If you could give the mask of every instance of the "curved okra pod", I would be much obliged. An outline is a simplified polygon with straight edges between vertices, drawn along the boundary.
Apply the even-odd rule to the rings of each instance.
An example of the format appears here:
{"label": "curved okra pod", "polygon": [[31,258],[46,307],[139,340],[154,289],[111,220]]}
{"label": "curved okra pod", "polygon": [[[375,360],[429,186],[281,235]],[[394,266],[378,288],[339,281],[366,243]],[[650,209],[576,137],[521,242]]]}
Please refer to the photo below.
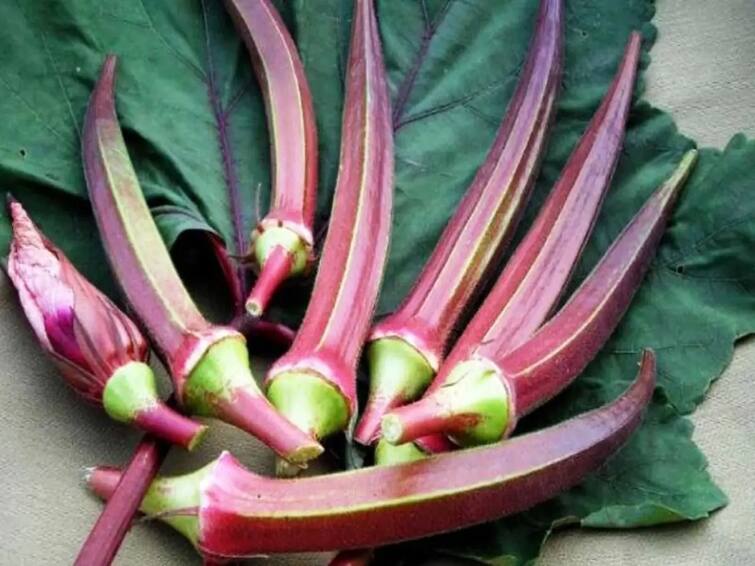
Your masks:
{"label": "curved okra pod", "polygon": [[391,443],[400,444],[428,434],[441,432],[449,435],[457,444],[470,445],[495,442],[510,434],[518,419],[556,395],[575,379],[598,352],[618,324],[639,286],[652,259],[677,196],[695,162],[697,152],[691,149],[683,158],[672,176],[655,191],[614,242],[600,261],[562,309],[529,339],[513,350],[501,353],[484,350],[484,343],[467,358],[455,362],[444,375],[445,382],[419,401],[388,414],[383,421],[383,437]]}
{"label": "curved okra pod", "polygon": [[257,281],[246,302],[246,308],[251,315],[260,316],[281,283],[289,277],[308,273],[313,263],[313,237],[312,230],[316,205],[317,165],[317,135],[311,94],[296,47],[276,9],[269,0],[226,0],[226,5],[251,55],[254,70],[263,91],[272,145],[272,193],[270,210],[257,226],[252,234],[249,255],[258,272]]}
{"label": "curved okra pod", "polygon": [[266,382],[268,399],[287,417],[318,439],[345,428],[355,407],[356,367],[374,310],[387,254],[391,216],[393,180],[393,143],[390,107],[376,19],[372,0],[357,0],[353,23],[343,119],[340,165],[329,228],[308,309],[290,350],[269,371]]}
{"label": "curved okra pod", "polygon": [[[564,168],[532,226],[518,247],[481,307],[465,329],[444,363],[443,368],[429,389],[428,396],[446,383],[452,369],[466,360],[477,358],[497,359],[531,337],[553,311],[567,284],[592,230],[619,159],[625,126],[631,102],[641,44],[640,35],[636,32],[631,35],[623,57],[610,88]],[[382,453],[398,457],[390,448],[384,446]]]}
{"label": "curved okra pod", "polygon": [[249,367],[248,356],[243,336],[231,328],[214,326],[201,315],[179,277],[148,208],[129,157],[115,111],[114,86],[116,59],[110,55],[106,60],[89,104],[83,135],[83,155],[87,185],[104,247],[121,288],[169,368],[177,398],[186,409],[195,414],[220,418],[254,435],[274,449],[281,457],[293,462],[304,462],[322,452],[321,446],[274,410],[255,383]]}
{"label": "curved okra pod", "polygon": [[[655,381],[655,357],[649,349],[643,354],[638,377],[622,396],[605,406],[546,429],[493,445],[441,455],[395,466],[380,466],[325,476],[288,480],[264,478],[245,470],[230,454],[224,453],[213,464],[186,476],[157,479],[142,504],[142,512],[166,522],[183,534],[205,555],[215,559],[274,553],[357,549],[389,544],[455,530],[520,512],[573,486],[597,468],[623,445],[640,423],[643,411],[652,397]],[[89,485],[98,495],[107,498],[119,478],[117,470],[99,467],[89,477]]]}
{"label": "curved okra pod", "polygon": [[550,125],[555,114],[557,92],[561,81],[563,17],[563,0],[542,0],[529,53],[516,90],[489,152],[413,288],[398,310],[376,325],[371,334],[368,355],[370,370],[370,398],[355,432],[355,440],[368,445],[378,438],[381,418],[388,410],[417,398],[429,384],[444,355],[449,335],[476,294],[511,236],[531,191],[546,144]]}

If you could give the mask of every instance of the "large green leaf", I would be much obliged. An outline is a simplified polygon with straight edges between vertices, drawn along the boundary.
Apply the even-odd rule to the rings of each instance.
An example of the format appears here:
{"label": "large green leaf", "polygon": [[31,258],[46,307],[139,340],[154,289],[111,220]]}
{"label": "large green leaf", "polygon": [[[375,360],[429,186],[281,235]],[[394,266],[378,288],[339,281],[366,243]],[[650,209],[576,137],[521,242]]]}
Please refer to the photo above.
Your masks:
{"label": "large green leaf", "polygon": [[[86,200],[79,154],[79,133],[86,102],[105,53],[119,54],[118,110],[140,179],[167,242],[172,245],[185,231],[210,231],[223,238],[231,255],[243,254],[253,222],[266,207],[269,190],[269,146],[261,98],[244,50],[220,2],[207,0],[100,2],[96,0],[18,0],[0,3],[1,50],[8,55],[0,64],[0,188],[14,192],[47,232],[95,282],[112,289]],[[640,349],[649,346],[659,351],[659,393],[642,428],[622,452],[579,487],[521,516],[397,550],[402,554],[435,550],[501,565],[533,560],[551,528],[574,521],[590,527],[629,527],[703,517],[726,502],[707,474],[705,460],[690,439],[691,425],[679,414],[690,412],[730,359],[735,339],[755,329],[755,275],[749,255],[755,244],[755,203],[747,197],[755,185],[755,144],[737,136],[724,152],[706,150],[677,208],[654,265],[623,323],[602,353],[571,389],[522,423],[522,430],[544,426],[613,399],[633,376]],[[514,87],[532,29],[536,0],[380,0],[378,12],[395,113],[396,149],[396,197],[391,254],[379,311],[389,312],[406,294],[486,152]],[[648,49],[655,38],[651,0],[568,0],[564,84],[549,152],[520,233],[532,218],[603,95],[615,69],[630,30],[641,29]],[[319,230],[324,229],[337,170],[344,72],[352,8],[350,0],[294,0],[279,4],[300,49],[315,99],[320,140]],[[640,101],[634,104],[622,159],[603,211],[575,278],[577,283],[692,142],[678,133],[670,117]],[[279,303],[273,315],[295,322],[306,299],[305,287],[294,285]],[[5,249],[10,231],[5,217],[0,224],[0,245]]]}
{"label": "large green leaf", "polygon": [[[256,192],[265,198],[269,183],[267,134],[264,115],[246,53],[219,2],[129,2],[103,3],[93,0],[66,2],[4,2],[0,8],[0,19],[14,32],[2,34],[0,50],[18,55],[0,66],[0,87],[4,92],[0,106],[2,115],[0,181],[23,201],[42,225],[98,283],[107,278],[106,266],[92,247],[91,221],[85,231],[82,219],[71,219],[67,210],[84,208],[85,189],[79,151],[79,135],[87,100],[105,53],[119,54],[121,63],[118,75],[118,112],[142,186],[170,244],[185,230],[204,229],[220,233],[233,254],[243,253],[256,213]],[[3,241],[7,241],[7,225],[3,226]]]}

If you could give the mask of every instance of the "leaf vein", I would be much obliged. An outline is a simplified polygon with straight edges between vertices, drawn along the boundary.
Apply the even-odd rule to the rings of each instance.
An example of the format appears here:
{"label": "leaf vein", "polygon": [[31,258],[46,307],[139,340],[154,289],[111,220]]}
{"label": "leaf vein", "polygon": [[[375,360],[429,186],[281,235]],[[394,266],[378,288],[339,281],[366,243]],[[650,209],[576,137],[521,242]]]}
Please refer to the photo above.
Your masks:
{"label": "leaf vein", "polygon": [[427,57],[432,40],[436,35],[438,30],[444,21],[446,16],[450,10],[454,0],[447,0],[434,22],[430,21],[425,0],[422,0],[421,4],[425,26],[422,38],[416,55],[412,65],[399,86],[393,112],[393,123],[394,131],[398,130],[403,124],[402,118],[411,95],[421,68]]}
{"label": "leaf vein", "polygon": [[185,65],[201,79],[205,83],[208,79],[201,69],[173,46],[156,27],[152,18],[143,0],[138,0],[147,21],[149,28],[155,35],[181,63]]}
{"label": "leaf vein", "polygon": [[[220,98],[212,55],[212,47],[208,21],[206,0],[202,0],[203,32],[205,36],[207,64],[207,91],[210,105],[214,116],[222,164],[224,181],[228,190],[228,202],[233,228],[233,240],[234,247],[232,255],[239,256],[245,254],[246,242],[246,236],[243,219],[240,187],[229,131],[229,124],[230,116],[228,110],[224,109]],[[246,268],[239,262],[236,270],[238,279],[243,289],[246,289],[247,281]]]}

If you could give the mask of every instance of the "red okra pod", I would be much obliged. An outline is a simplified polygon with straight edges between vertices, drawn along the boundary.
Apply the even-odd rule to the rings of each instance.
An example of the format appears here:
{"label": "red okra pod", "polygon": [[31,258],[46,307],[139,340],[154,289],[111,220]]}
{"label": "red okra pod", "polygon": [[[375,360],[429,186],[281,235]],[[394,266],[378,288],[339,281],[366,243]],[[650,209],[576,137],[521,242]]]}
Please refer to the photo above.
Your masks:
{"label": "red okra pod", "polygon": [[[473,358],[497,359],[531,337],[553,311],[568,282],[591,232],[618,162],[632,96],[641,45],[640,35],[635,32],[631,36],[611,86],[566,165],[534,223],[510,260],[492,290],[455,345],[427,394],[431,394],[446,383],[452,370],[460,363]],[[387,446],[381,453],[396,456]]]}
{"label": "red okra pod", "polygon": [[441,374],[447,380],[421,400],[388,414],[383,420],[383,436],[389,443],[400,444],[431,433],[447,433],[457,444],[468,445],[495,442],[510,434],[518,419],[556,395],[575,379],[598,352],[620,321],[650,264],[677,196],[696,160],[696,150],[689,150],[671,177],[655,191],[614,242],[597,265],[561,310],[529,339],[509,352],[485,351],[484,344]]}
{"label": "red okra pod", "polygon": [[507,265],[499,280],[459,341],[461,351],[465,351],[465,344],[474,344],[475,352],[484,357],[499,357],[531,337],[553,311],[567,284],[591,233],[620,157],[641,49],[641,36],[634,31],[627,45],[624,56],[609,90],[587,129],[571,156],[535,222]]}
{"label": "red okra pod", "polygon": [[[504,352],[510,350],[540,327],[554,307],[568,280],[593,226],[619,157],[624,128],[631,100],[640,48],[640,36],[633,33],[611,87],[567,164],[538,217],[478,312],[470,323],[444,363],[444,368],[452,368],[481,348]],[[383,443],[379,454],[394,460],[402,456]],[[431,387],[431,392],[444,383],[448,375],[448,371],[437,376]],[[401,453],[418,457],[427,450],[403,447]]]}
{"label": "red okra pod", "polygon": [[226,5],[250,53],[254,70],[262,89],[271,139],[272,193],[270,210],[257,226],[252,234],[249,254],[258,272],[257,281],[246,302],[246,307],[250,314],[257,316],[262,314],[279,285],[289,277],[308,273],[313,262],[313,226],[316,204],[317,166],[317,134],[311,94],[296,47],[279,14],[269,0],[226,0]]}
{"label": "red okra pod", "polygon": [[377,25],[372,0],[356,0],[354,14],[343,118],[340,164],[328,233],[324,245],[311,299],[301,326],[289,351],[270,369],[266,382],[268,399],[287,417],[318,439],[345,428],[355,407],[356,367],[374,310],[387,254],[391,216],[393,181],[393,143],[390,106]]}
{"label": "red okra pod", "polygon": [[106,60],[90,101],[85,123],[82,147],[87,185],[104,247],[118,283],[169,368],[178,401],[191,413],[220,418],[249,432],[270,446],[283,458],[295,462],[304,462],[323,451],[318,443],[275,411],[256,385],[251,373],[244,337],[231,328],[214,326],[201,315],[177,273],[149,210],[130,160],[115,111],[114,86],[116,58],[110,55]]}
{"label": "red okra pod", "polygon": [[[232,558],[271,553],[359,549],[389,544],[455,530],[523,511],[574,486],[618,450],[641,422],[643,411],[652,397],[655,381],[655,357],[649,349],[643,354],[638,377],[622,396],[605,406],[546,429],[489,446],[465,450],[393,466],[380,466],[325,476],[286,480],[265,478],[245,470],[229,453],[223,453],[217,461],[191,475],[155,480],[141,508],[148,515],[159,517],[188,537],[203,554],[214,559]],[[100,495],[106,497],[117,473],[107,468],[94,470],[89,485]]]}
{"label": "red okra pod", "polygon": [[377,439],[382,416],[392,408],[417,398],[429,384],[445,353],[449,335],[476,294],[511,236],[531,191],[547,141],[547,134],[555,113],[557,93],[561,82],[563,14],[563,0],[542,0],[529,53],[516,90],[489,152],[413,288],[396,312],[377,324],[371,334],[368,355],[371,379],[369,400],[355,432],[355,439],[366,445]]}

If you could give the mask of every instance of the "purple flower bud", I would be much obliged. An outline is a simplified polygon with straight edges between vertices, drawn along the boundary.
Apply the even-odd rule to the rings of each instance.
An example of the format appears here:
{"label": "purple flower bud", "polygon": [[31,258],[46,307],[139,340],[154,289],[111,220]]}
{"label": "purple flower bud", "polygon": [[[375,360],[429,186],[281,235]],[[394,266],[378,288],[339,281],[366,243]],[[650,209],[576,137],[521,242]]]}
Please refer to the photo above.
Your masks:
{"label": "purple flower bud", "polygon": [[147,342],[133,322],[104,295],[91,285],[75,268],[60,250],[45,238],[33,223],[19,202],[11,202],[10,207],[13,226],[13,236],[8,263],[8,273],[19,294],[22,306],[39,340],[58,363],[73,387],[92,401],[99,400],[106,382],[116,370],[131,361],[145,362],[148,354]]}
{"label": "purple flower bud", "polygon": [[52,358],[70,386],[88,401],[103,406],[107,413],[116,420],[133,423],[158,436],[187,447],[193,447],[206,428],[186,418],[164,405],[157,395],[153,373],[146,363],[149,351],[147,342],[133,321],[81,275],[63,253],[38,230],[18,201],[11,201],[9,207],[12,220],[13,234],[8,261],[8,274],[18,292],[22,307],[40,343]]}

